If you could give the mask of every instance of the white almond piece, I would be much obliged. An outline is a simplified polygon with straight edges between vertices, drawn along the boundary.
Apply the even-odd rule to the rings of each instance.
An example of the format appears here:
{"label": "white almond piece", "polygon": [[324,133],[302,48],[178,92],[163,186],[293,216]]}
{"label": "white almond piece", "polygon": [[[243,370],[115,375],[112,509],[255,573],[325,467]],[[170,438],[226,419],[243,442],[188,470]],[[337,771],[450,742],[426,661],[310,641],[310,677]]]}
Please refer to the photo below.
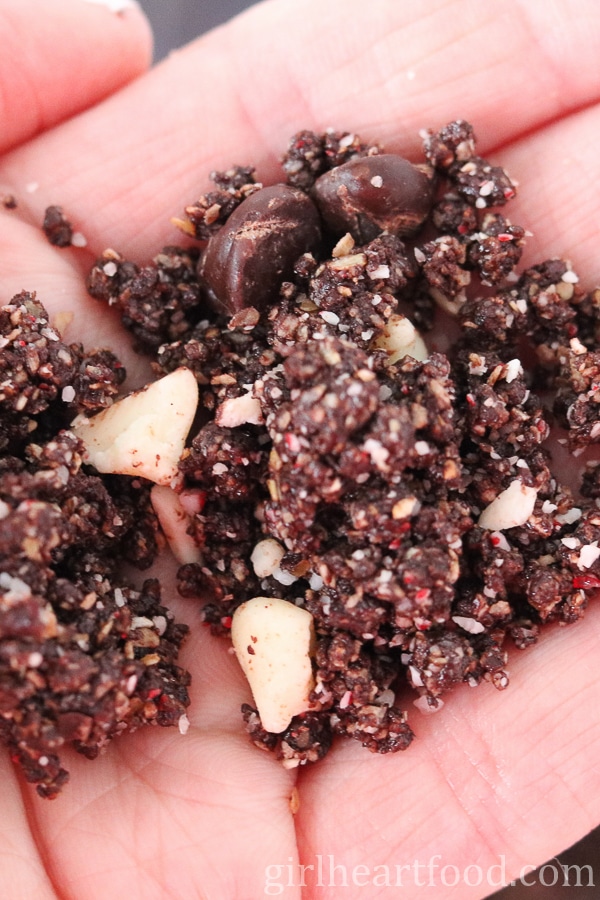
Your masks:
{"label": "white almond piece", "polygon": [[271,733],[279,733],[285,730],[293,717],[307,710],[310,706],[309,695],[314,685],[311,657],[314,646],[314,632],[313,617],[305,610],[283,599],[256,597],[242,604],[234,613],[231,628],[233,648],[250,686],[264,728]]}
{"label": "white almond piece", "polygon": [[282,545],[276,540],[272,538],[267,538],[257,543],[251,555],[251,560],[255,573],[259,579],[265,578],[271,576],[278,568],[285,551]]}
{"label": "white almond piece", "polygon": [[193,373],[184,366],[120,400],[90,419],[78,420],[72,427],[73,432],[83,441],[87,454],[85,461],[103,473],[125,474],[143,477],[158,484],[168,485],[178,473],[178,463],[183,451],[186,438],[194,418],[198,402],[198,386]]}
{"label": "white almond piece", "polygon": [[177,493],[168,486],[154,484],[150,494],[152,505],[157,516],[163,532],[175,559],[182,565],[186,564],[197,563],[201,561],[201,551],[192,535],[187,532],[192,520],[181,504]]}
{"label": "white almond piece", "polygon": [[401,314],[392,314],[385,327],[375,342],[375,347],[386,350],[389,355],[389,364],[393,365],[399,360],[408,355],[419,361],[427,359],[429,355],[426,345],[410,320]]}
{"label": "white almond piece", "polygon": [[480,527],[496,531],[523,525],[527,522],[533,511],[538,493],[535,488],[524,485],[520,479],[514,479],[507,489],[501,492],[481,513],[478,523]]}

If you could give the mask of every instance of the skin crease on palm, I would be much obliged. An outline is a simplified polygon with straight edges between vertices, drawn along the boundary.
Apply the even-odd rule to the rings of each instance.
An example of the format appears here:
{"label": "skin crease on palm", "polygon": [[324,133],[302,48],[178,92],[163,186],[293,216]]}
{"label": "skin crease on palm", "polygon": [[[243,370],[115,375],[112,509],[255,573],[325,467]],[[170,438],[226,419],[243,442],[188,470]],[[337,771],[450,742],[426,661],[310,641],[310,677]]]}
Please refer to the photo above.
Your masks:
{"label": "skin crease on palm", "polygon": [[[0,145],[0,193],[14,193],[19,208],[0,214],[0,290],[3,303],[21,289],[35,290],[52,313],[74,312],[64,337],[94,346],[111,344],[127,363],[132,387],[147,377],[147,363],[134,356],[114,316],[86,296],[83,280],[93,258],[109,245],[141,263],[179,237],[169,220],[206,187],[209,170],[254,162],[263,181],[277,178],[277,161],[290,135],[301,128],[345,127],[416,159],[419,155],[418,130],[462,117],[474,123],[481,153],[504,165],[522,187],[508,214],[531,231],[525,263],[560,254],[570,258],[585,287],[600,280],[600,261],[595,258],[600,190],[597,149],[600,121],[597,55],[600,7],[591,0],[526,0],[487,5],[474,0],[328,0],[271,0],[188,47],[144,75],[151,51],[147,27],[135,7],[121,14],[77,0],[35,0],[0,0]],[[410,715],[417,739],[405,754],[377,757],[352,742],[337,746],[321,764],[292,773],[248,743],[238,709],[250,695],[233,657],[199,626],[196,605],[175,595],[172,563],[163,560],[164,598],[193,629],[181,656],[193,675],[190,731],[147,729],[114,742],[94,764],[65,750],[71,781],[56,801],[42,801],[17,775],[3,755],[3,813],[0,823],[0,893],[6,898],[205,898],[209,900],[252,900],[265,895],[265,871],[269,865],[314,864],[319,854],[347,867],[410,864],[440,855],[442,864],[488,868],[504,856],[508,879],[564,849],[600,822],[599,718],[600,684],[595,669],[600,628],[600,610],[592,604],[583,622],[569,628],[551,628],[537,647],[510,657],[511,686],[502,695],[488,685],[457,690],[436,716]],[[88,240],[87,250],[58,251],[47,243],[39,228],[46,205],[59,202]],[[299,887],[296,873],[280,896],[312,898],[397,896],[398,887]],[[492,892],[490,886],[418,887],[406,876],[402,897],[481,898]],[[296,787],[300,806],[293,816],[289,800]]]}

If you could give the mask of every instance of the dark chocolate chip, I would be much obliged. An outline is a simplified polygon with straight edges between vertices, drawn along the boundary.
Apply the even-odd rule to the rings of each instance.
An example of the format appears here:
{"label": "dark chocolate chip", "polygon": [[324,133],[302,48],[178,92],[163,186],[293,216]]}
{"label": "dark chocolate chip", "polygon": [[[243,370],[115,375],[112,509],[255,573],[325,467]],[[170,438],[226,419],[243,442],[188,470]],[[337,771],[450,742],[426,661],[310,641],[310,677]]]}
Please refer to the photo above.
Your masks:
{"label": "dark chocolate chip", "polygon": [[326,223],[335,233],[350,232],[356,241],[363,243],[371,241],[384,231],[397,235],[410,235],[416,232],[428,214],[432,204],[433,176],[426,167],[414,165],[402,157],[392,154],[379,154],[350,161],[324,174],[316,181],[313,191],[313,196]]}
{"label": "dark chocolate chip", "polygon": [[208,287],[212,305],[218,312],[233,314],[250,305],[262,309],[276,298],[281,283],[291,277],[296,260],[306,252],[317,248],[320,238],[320,222],[316,206],[301,190],[284,185],[275,185],[253,193],[231,215],[221,230],[210,239],[199,266],[200,276]]}
{"label": "dark chocolate chip", "polygon": [[58,247],[66,247],[71,245],[73,235],[73,231],[71,223],[64,215],[62,208],[59,206],[50,206],[46,209],[42,228],[45,234],[50,243]]}

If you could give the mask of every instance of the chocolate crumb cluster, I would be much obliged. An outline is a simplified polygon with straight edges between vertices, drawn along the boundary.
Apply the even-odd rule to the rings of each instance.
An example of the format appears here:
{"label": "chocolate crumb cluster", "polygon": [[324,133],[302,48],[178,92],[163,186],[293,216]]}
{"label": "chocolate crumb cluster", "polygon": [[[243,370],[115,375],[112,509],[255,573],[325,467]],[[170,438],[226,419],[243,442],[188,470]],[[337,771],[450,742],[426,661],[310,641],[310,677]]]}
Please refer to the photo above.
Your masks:
{"label": "chocolate crumb cluster", "polygon": [[[506,170],[477,155],[473,127],[462,119],[423,134],[424,159],[416,165],[346,132],[298,132],[283,159],[284,182],[263,188],[249,166],[211,175],[216,188],[186,208],[180,229],[200,242],[191,250],[167,249],[143,270],[107,250],[88,277],[91,295],[119,306],[138,343],[154,351],[157,374],[187,366],[200,385],[202,417],[180,466],[182,496],[201,559],[179,567],[179,592],[204,601],[202,616],[215,634],[227,635],[237,608],[252,597],[278,597],[307,610],[314,619],[313,685],[306,710],[277,735],[264,730],[258,709],[245,704],[242,714],[251,739],[292,766],[322,758],[337,734],[352,737],[376,753],[405,749],[414,737],[403,705],[412,690],[416,706],[426,713],[440,709],[444,693],[458,684],[508,686],[508,652],[534,644],[543,624],[577,622],[600,587],[600,466],[588,464],[579,487],[560,483],[546,442],[555,421],[574,455],[600,440],[600,290],[584,291],[568,260],[552,259],[518,272],[527,230],[507,218],[503,209],[518,191]],[[256,565],[257,548],[267,539],[279,548],[269,572]],[[455,336],[449,348],[435,337],[443,332]]]}
{"label": "chocolate crumb cluster", "polygon": [[[257,702],[241,711],[250,739],[291,767],[321,759],[341,734],[380,754],[408,748],[413,738],[406,702],[433,713],[457,684],[509,686],[508,653],[533,645],[545,623],[576,623],[600,588],[600,464],[579,462],[580,483],[562,483],[551,462],[550,431],[577,457],[600,440],[600,289],[585,291],[567,259],[549,259],[519,270],[527,230],[505,215],[518,187],[505,170],[478,155],[472,125],[459,119],[436,131],[423,132],[423,159],[413,163],[351,133],[301,131],[292,138],[282,161],[282,182],[264,187],[250,165],[211,174],[214,186],[172,220],[193,244],[167,247],[143,266],[108,248],[87,277],[90,295],[118,308],[138,350],[151,354],[157,377],[185,366],[199,382],[200,408],[173,487],[188,544],[177,578],[181,595],[202,600],[202,619],[215,635],[228,637],[241,606],[265,597],[298,607],[310,616],[312,678],[304,706],[280,732],[266,730]],[[0,550],[4,555],[2,640],[2,734],[30,780],[47,796],[56,792],[65,776],[55,751],[66,741],[92,757],[112,735],[146,722],[181,723],[187,702],[187,676],[175,664],[183,632],[162,606],[156,581],[135,590],[118,582],[118,561],[132,558],[142,569],[155,555],[156,517],[143,479],[97,475],[81,464],[82,448],[67,426],[77,412],[90,416],[114,402],[123,374],[112,354],[63,344],[33,296],[23,294],[2,312],[1,462]],[[59,207],[48,211],[45,232],[59,246],[69,225]],[[247,657],[257,653],[251,634]]]}
{"label": "chocolate crumb cluster", "polygon": [[111,405],[124,379],[125,370],[110,350],[85,351],[80,345],[65,343],[35,296],[24,291],[0,309],[0,701],[0,737],[27,781],[34,783],[41,797],[54,798],[69,778],[60,756],[67,744],[92,760],[115,736],[147,724],[171,725],[186,722],[189,676],[175,662],[186,630],[161,603],[159,584],[150,578],[137,590],[123,580],[118,564],[127,561],[145,570],[157,555],[156,519],[149,500],[149,484],[122,476],[99,476],[83,464],[83,447],[68,426],[77,414],[91,415]]}

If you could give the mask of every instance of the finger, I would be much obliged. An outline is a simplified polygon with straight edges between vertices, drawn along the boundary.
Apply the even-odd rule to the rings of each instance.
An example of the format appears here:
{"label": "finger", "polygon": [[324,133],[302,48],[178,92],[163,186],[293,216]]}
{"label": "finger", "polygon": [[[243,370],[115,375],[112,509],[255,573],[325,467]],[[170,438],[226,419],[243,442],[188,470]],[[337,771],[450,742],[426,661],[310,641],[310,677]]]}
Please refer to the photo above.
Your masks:
{"label": "finger", "polygon": [[595,105],[545,128],[544,133],[533,134],[504,149],[499,157],[519,183],[518,198],[507,210],[511,220],[524,226],[530,232],[523,264],[527,265],[556,255],[570,260],[585,282],[585,288],[595,287],[600,277],[597,248],[599,231],[600,189],[597,143],[600,132],[600,107]]}
{"label": "finger", "polygon": [[[265,869],[274,860],[296,860],[295,838],[290,810],[291,778],[279,765],[274,774],[272,758],[252,748],[241,734],[234,741],[219,731],[203,735],[191,728],[187,735],[151,728],[118,738],[101,758],[91,762],[80,757],[68,760],[72,779],[58,798],[50,803],[33,796],[31,803],[32,822],[55,882],[61,889],[60,896],[84,897],[93,900],[115,897],[161,898],[166,897],[257,898],[263,896]],[[298,888],[286,894],[291,900],[300,900]]]}
{"label": "finger", "polygon": [[[584,622],[546,635],[538,647],[523,653],[514,650],[510,662],[511,685],[500,695],[489,684],[473,690],[465,686],[448,695],[443,710],[429,717],[408,713],[417,737],[408,751],[394,756],[375,757],[354,744],[336,748],[320,765],[300,772],[299,840],[302,860],[306,866],[329,854],[349,872],[357,865],[367,866],[373,876],[388,865],[392,880],[398,877],[396,865],[404,865],[400,883],[405,897],[482,898],[500,885],[497,879],[501,862],[509,882],[525,866],[535,867],[575,842],[600,821],[600,774],[594,763],[600,744],[600,726],[594,713],[600,700],[595,664],[600,627],[600,609],[593,608]],[[442,882],[439,871],[445,864],[461,874],[471,865],[470,874],[451,887],[454,877]],[[430,878],[426,868],[415,868],[415,860],[426,866],[431,859],[437,866]],[[496,865],[494,886],[485,876]],[[419,879],[431,892],[419,890]],[[478,885],[476,871],[484,873]]]}
{"label": "finger", "polygon": [[[273,860],[298,861],[290,802],[295,777],[269,754],[257,752],[242,729],[239,705],[245,697],[240,670],[223,645],[198,626],[198,606],[174,596],[174,565],[165,562],[161,575],[163,601],[173,608],[178,622],[187,620],[193,627],[178,661],[192,673],[192,703],[188,712],[191,727],[185,735],[176,728],[149,728],[115,738],[93,763],[68,748],[61,748],[61,757],[72,778],[52,804],[37,797],[32,789],[25,787],[30,823],[59,896],[84,896],[91,900],[114,896],[165,897],[262,897],[266,870]],[[286,893],[290,900],[299,900],[299,889]]]}
{"label": "finger", "polygon": [[[161,574],[163,600],[174,611],[178,622],[186,621],[193,627],[178,660],[192,675],[189,731],[184,735],[173,729],[148,728],[114,739],[101,758],[92,763],[67,750],[62,754],[72,779],[52,805],[34,798],[31,802],[31,816],[56,883],[90,899],[132,894],[139,897],[190,896],[255,898],[263,895],[267,866],[280,861],[298,863],[290,803],[295,777],[269,754],[257,752],[241,725],[240,703],[250,698],[238,666],[225,647],[199,626],[197,605],[174,596],[173,569],[167,565]],[[299,888],[285,894],[292,900],[300,900]]]}
{"label": "finger", "polygon": [[[247,744],[240,706],[245,703],[252,703],[252,695],[247,681],[236,658],[231,649],[231,640],[224,638],[217,639],[202,621],[201,614],[204,597],[184,598],[177,591],[177,571],[179,567],[167,549],[151,570],[144,572],[144,578],[155,577],[160,580],[162,601],[174,614],[176,621],[184,623],[190,628],[189,635],[183,645],[179,663],[191,673],[193,687],[191,693],[192,703],[188,714],[192,725],[206,731],[228,732],[237,737],[241,735]],[[139,573],[133,573],[134,580],[139,580]]]}
{"label": "finger", "polygon": [[7,897],[35,897],[41,900],[50,900],[57,897],[46,873],[31,831],[18,781],[9,761],[8,754],[4,752],[0,758],[0,777],[2,781],[2,796],[3,814],[0,823],[0,850],[2,894]]}
{"label": "finger", "polygon": [[116,14],[103,6],[77,0],[53,0],[51,13],[45,0],[1,0],[0,5],[0,120],[3,124],[0,136],[0,153],[99,101],[140,74],[150,63],[151,37],[147,22],[136,5],[123,3],[123,13]]}
{"label": "finger", "polygon": [[260,178],[274,178],[277,160],[289,135],[300,128],[348,127],[410,154],[416,150],[419,129],[460,115],[476,123],[482,153],[596,100],[599,88],[594,72],[600,8],[589,0],[584,6],[565,0],[553,4],[551,16],[543,0],[519,5],[520,15],[500,4],[480,5],[476,0],[412,4],[405,0],[374,0],[367,15],[358,0],[334,0],[324,6],[317,0],[306,0],[301,4],[281,1],[262,5],[182,51],[121,94],[6,161],[3,174],[20,190],[30,180],[40,181],[41,191],[30,200],[39,215],[51,194],[87,221],[92,245],[98,249],[109,239],[127,253],[138,256],[177,236],[168,220],[205,185],[207,171],[236,162],[258,162]]}

